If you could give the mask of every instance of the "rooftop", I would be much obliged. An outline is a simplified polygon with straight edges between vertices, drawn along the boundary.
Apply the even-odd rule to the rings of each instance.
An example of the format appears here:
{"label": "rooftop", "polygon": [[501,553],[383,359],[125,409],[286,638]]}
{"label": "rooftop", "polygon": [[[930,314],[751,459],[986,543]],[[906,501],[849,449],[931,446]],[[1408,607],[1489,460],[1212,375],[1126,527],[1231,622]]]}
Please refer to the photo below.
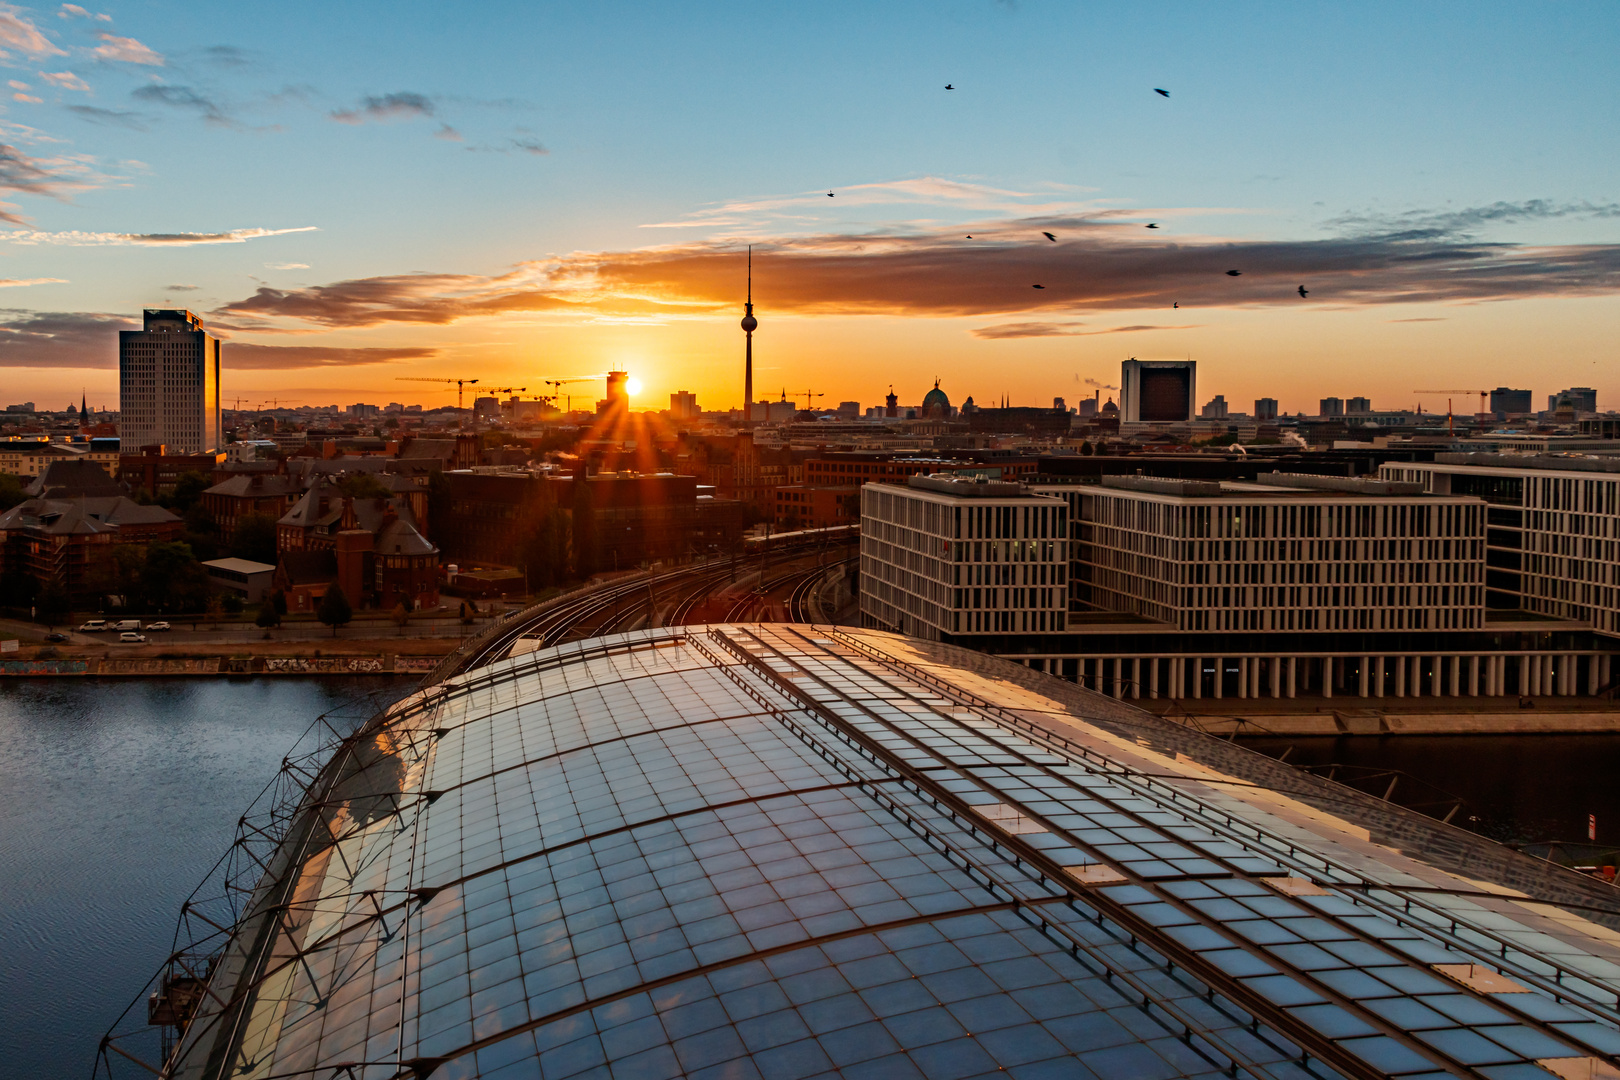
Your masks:
{"label": "rooftop", "polygon": [[654,629],[543,649],[459,674],[393,705],[339,745],[251,891],[217,960],[167,1077],[301,1077],[834,1076],[1024,1077],[1599,1076],[1620,1047],[1620,902],[1607,886],[1050,677],[982,654],[875,632],[776,624]]}

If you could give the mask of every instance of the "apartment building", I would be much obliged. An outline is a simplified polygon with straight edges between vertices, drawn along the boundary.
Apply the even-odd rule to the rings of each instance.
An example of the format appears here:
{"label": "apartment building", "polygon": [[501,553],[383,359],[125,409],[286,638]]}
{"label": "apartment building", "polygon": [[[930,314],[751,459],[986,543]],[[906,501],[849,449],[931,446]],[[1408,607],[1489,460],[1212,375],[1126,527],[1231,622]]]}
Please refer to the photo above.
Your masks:
{"label": "apartment building", "polygon": [[868,484],[861,489],[861,580],[864,623],[934,640],[972,635],[1056,634],[1064,629],[1067,605],[1067,505],[1063,500],[1033,493],[1017,484],[968,477],[912,476],[900,484]]}
{"label": "apartment building", "polygon": [[220,340],[207,333],[199,316],[186,310],[146,309],[142,331],[119,331],[121,433],[123,450],[134,453],[149,445],[164,444],[173,452],[195,454],[214,452],[223,445],[220,392]]}

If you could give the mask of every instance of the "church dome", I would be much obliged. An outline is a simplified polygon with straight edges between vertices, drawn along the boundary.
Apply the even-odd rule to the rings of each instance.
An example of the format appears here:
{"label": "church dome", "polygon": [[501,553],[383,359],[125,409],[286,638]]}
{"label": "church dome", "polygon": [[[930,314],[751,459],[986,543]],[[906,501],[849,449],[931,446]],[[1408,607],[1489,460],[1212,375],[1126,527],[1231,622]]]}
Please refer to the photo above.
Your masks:
{"label": "church dome", "polygon": [[951,410],[951,404],[947,394],[939,388],[939,380],[936,379],[935,387],[926,394],[922,403],[922,409],[924,417],[936,415],[943,417],[949,417]]}

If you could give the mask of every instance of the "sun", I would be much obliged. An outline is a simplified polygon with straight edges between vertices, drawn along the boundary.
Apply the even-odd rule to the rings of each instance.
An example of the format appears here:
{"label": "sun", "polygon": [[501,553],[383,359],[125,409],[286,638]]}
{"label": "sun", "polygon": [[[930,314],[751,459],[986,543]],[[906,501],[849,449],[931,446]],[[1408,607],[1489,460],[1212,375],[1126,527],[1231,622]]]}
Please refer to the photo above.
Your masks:
{"label": "sun", "polygon": [[629,396],[635,396],[640,394],[642,389],[642,384],[640,380],[632,377],[627,380],[626,385],[626,389]]}

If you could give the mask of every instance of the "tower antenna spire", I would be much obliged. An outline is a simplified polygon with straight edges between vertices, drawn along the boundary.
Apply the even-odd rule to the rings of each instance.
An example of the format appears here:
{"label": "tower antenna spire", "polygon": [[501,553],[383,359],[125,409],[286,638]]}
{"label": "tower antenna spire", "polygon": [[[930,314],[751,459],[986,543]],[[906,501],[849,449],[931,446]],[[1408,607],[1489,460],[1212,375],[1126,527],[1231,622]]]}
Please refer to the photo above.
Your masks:
{"label": "tower antenna spire", "polygon": [[751,245],[749,245],[747,259],[747,298],[745,302],[745,314],[740,324],[745,333],[745,386],[743,415],[744,425],[752,421],[752,333],[757,327],[757,320],[754,315],[751,294]]}

